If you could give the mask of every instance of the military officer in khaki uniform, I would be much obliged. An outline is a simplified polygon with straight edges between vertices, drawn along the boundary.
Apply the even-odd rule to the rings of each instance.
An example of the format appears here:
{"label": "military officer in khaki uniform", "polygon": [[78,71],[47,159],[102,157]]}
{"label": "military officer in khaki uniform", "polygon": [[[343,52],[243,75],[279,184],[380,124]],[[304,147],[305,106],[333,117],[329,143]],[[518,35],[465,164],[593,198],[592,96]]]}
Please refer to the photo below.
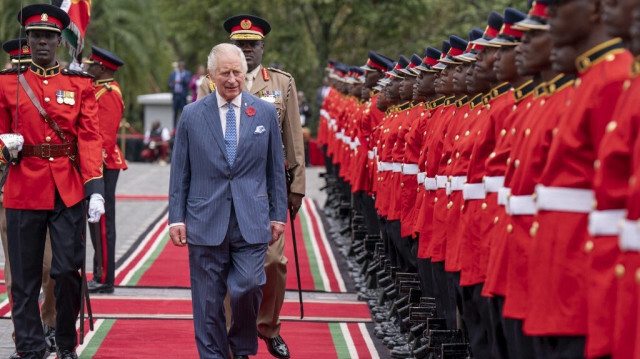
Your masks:
{"label": "military officer in khaki uniform", "polygon": [[[305,191],[305,165],[304,148],[295,81],[290,74],[276,69],[263,67],[261,63],[264,46],[264,36],[270,32],[270,25],[266,20],[252,15],[238,15],[225,20],[224,29],[230,33],[230,41],[242,49],[247,60],[248,70],[245,83],[247,91],[275,105],[279,116],[286,163],[293,178],[288,197],[288,206],[295,214],[299,210]],[[289,358],[290,354],[287,346],[279,334],[280,328],[279,314],[284,300],[287,270],[286,269],[287,259],[284,255],[284,235],[279,240],[269,247],[266,257],[265,266],[267,281],[263,289],[263,297],[258,318],[258,334],[265,342],[270,353],[277,358]],[[198,89],[198,100],[214,91],[212,82],[206,77]]]}

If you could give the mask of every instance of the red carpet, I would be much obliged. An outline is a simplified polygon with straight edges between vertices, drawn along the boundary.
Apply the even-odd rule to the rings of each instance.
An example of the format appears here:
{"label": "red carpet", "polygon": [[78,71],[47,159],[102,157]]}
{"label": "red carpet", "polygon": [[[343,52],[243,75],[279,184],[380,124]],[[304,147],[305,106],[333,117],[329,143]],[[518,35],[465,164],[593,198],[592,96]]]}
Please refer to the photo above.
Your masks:
{"label": "red carpet", "polygon": [[[116,284],[128,286],[170,287],[179,287],[186,288],[190,287],[188,259],[188,252],[186,248],[174,246],[168,238],[166,218],[159,223],[146,242],[143,242],[141,251],[133,256],[130,261],[118,269],[116,276]],[[345,292],[344,284],[326,241],[322,226],[314,204],[312,200],[304,200],[304,205],[296,219],[295,224],[301,279],[301,286],[303,290],[314,290],[334,292]],[[297,290],[297,285],[291,227],[288,222],[285,233],[285,255],[289,261],[287,266],[288,270],[286,289]]]}
{"label": "red carpet", "polygon": [[[188,320],[146,320],[108,319],[97,321],[97,331],[90,334],[84,345],[79,348],[80,358],[119,358],[123,356],[130,358],[198,358],[195,342],[192,322]],[[328,359],[341,358],[379,358],[372,345],[367,345],[367,340],[362,336],[361,324],[352,323],[346,324],[299,322],[289,322],[282,326],[281,336],[286,339],[293,358],[324,358]],[[264,344],[260,340],[258,354],[254,358],[272,358],[268,353]]]}

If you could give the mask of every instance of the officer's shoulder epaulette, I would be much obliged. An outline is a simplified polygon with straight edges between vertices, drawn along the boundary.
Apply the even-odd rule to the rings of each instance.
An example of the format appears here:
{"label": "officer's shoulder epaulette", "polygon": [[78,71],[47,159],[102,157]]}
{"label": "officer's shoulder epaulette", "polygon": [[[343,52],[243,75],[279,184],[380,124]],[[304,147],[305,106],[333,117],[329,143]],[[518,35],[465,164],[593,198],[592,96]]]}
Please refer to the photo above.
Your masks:
{"label": "officer's shoulder epaulette", "polygon": [[64,69],[60,72],[64,75],[75,76],[79,76],[86,77],[92,79],[94,78],[94,76],[85,71],[79,71],[67,69]]}
{"label": "officer's shoulder epaulette", "polygon": [[[8,74],[17,73],[19,69],[17,68],[12,68],[8,69],[4,69],[0,71],[0,75]],[[22,70],[21,72],[23,72]]]}
{"label": "officer's shoulder epaulette", "polygon": [[19,73],[17,72],[23,73],[27,71],[28,70],[28,66],[26,65],[21,65],[21,66],[13,68],[1,70],[0,73],[1,74],[8,74]]}
{"label": "officer's shoulder epaulette", "polygon": [[270,67],[266,69],[269,70],[267,71],[278,73],[286,76],[291,78],[292,76],[292,75],[286,72],[279,69],[274,68]]}

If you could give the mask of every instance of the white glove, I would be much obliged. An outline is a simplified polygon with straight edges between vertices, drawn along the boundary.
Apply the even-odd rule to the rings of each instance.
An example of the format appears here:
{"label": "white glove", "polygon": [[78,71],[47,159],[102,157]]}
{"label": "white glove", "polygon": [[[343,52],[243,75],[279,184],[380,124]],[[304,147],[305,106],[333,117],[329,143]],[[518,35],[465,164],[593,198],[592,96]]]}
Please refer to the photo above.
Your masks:
{"label": "white glove", "polygon": [[19,161],[19,154],[22,149],[24,142],[24,138],[22,135],[14,133],[6,133],[4,134],[0,134],[0,140],[4,145],[3,150],[3,156],[7,162]]}
{"label": "white glove", "polygon": [[93,223],[97,223],[105,212],[104,201],[103,197],[99,194],[91,194],[89,202],[88,214],[89,218],[88,217],[88,222]]}

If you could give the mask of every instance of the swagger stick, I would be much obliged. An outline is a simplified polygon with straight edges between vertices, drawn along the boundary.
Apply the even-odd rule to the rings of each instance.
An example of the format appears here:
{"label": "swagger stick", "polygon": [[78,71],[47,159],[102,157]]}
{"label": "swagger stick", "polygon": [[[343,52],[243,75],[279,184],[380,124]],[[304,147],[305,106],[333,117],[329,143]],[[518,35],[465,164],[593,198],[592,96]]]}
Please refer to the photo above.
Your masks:
{"label": "swagger stick", "polygon": [[[292,239],[294,251],[295,265],[296,269],[298,292],[299,296],[300,308],[300,319],[304,318],[303,298],[302,295],[301,282],[298,256],[296,236],[295,231],[295,227],[294,223],[296,214],[294,212],[291,207],[289,209],[291,230],[292,234]],[[293,181],[293,173],[287,169],[285,170],[287,182],[287,192],[290,193],[290,186]],[[288,164],[286,167],[288,168]]]}

